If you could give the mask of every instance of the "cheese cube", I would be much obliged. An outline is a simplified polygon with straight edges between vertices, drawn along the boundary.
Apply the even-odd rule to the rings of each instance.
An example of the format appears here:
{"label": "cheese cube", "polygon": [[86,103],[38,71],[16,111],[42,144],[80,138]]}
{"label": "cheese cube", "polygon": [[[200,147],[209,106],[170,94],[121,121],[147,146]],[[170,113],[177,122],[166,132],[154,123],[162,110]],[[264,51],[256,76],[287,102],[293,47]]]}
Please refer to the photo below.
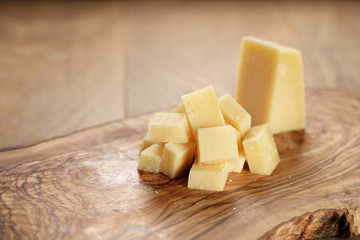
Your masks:
{"label": "cheese cube", "polygon": [[198,129],[197,140],[197,156],[200,164],[214,164],[221,163],[229,161],[236,161],[238,154],[238,150],[236,132],[235,128],[231,126],[220,126],[222,127],[200,128]]}
{"label": "cheese cube", "polygon": [[268,124],[264,124],[251,128],[249,132],[243,141],[243,145],[245,153],[249,167],[251,173],[266,175],[270,175],[280,161],[280,159],[276,145]]}
{"label": "cheese cube", "polygon": [[143,138],[140,151],[141,152],[150,146],[155,143],[157,143],[157,142],[150,140],[149,133],[149,131],[144,138]]}
{"label": "cheese cube", "polygon": [[228,176],[228,164],[225,162],[224,164],[212,165],[203,165],[194,163],[189,173],[188,184],[188,188],[197,189],[209,190],[216,191],[222,191],[226,183]]}
{"label": "cheese cube", "polygon": [[[181,102],[180,104],[177,108],[173,110],[173,112],[178,113],[182,113],[186,114],[186,112],[183,104]],[[191,130],[191,125],[189,121],[188,116],[186,115],[189,126],[191,133],[193,133],[192,128]],[[194,140],[193,138],[194,136],[195,135],[191,134],[191,138],[189,139]]]}
{"label": "cheese cube", "polygon": [[162,160],[163,149],[164,147],[163,145],[157,144],[155,143],[141,152],[139,161],[138,165],[138,169],[140,170],[152,172],[157,173],[159,173],[160,169],[160,164]]}
{"label": "cheese cube", "polygon": [[291,48],[272,42],[253,37],[245,37],[242,42],[239,72],[237,86],[236,99],[240,104],[252,116],[252,125],[254,126],[266,123],[270,123],[270,128],[273,133],[277,133],[287,131],[301,129],[305,127],[305,104],[303,75],[301,54],[298,50]]}
{"label": "cheese cube", "polygon": [[188,94],[182,96],[181,99],[190,123],[192,129],[195,135],[198,128],[214,127],[219,126],[224,126],[225,124],[213,86],[209,86],[204,88]]}
{"label": "cheese cube", "polygon": [[251,118],[250,114],[229,94],[227,94],[219,98],[220,109],[221,109],[224,118],[226,122],[227,122],[237,129],[240,133],[241,134],[241,138],[244,138],[251,126]]}
{"label": "cheese cube", "polygon": [[238,158],[233,161],[228,162],[229,170],[229,172],[234,172],[238,173],[241,172],[244,166],[245,160],[245,154],[243,149],[239,150]]}
{"label": "cheese cube", "polygon": [[236,139],[238,148],[238,152],[239,151],[243,150],[242,142],[243,138],[241,138],[241,135],[239,131],[237,130],[231,125],[227,123],[225,124],[228,126],[230,126],[234,128],[236,133]]}
{"label": "cheese cube", "polygon": [[[242,140],[240,132],[234,128],[236,132],[236,137],[238,149],[238,159],[237,157],[234,161],[230,161],[228,162],[229,168],[229,172],[234,172],[238,173],[242,171],[244,164],[246,159],[242,143]],[[233,127],[230,125],[229,125],[229,126]]]}
{"label": "cheese cube", "polygon": [[178,107],[174,109],[173,112],[178,113],[186,113],[185,109],[183,104],[181,102],[181,104],[177,106]]}
{"label": "cheese cube", "polygon": [[193,158],[195,150],[196,144],[190,141],[189,143],[169,143],[165,144],[165,145],[160,166],[160,172],[161,172],[173,179],[180,176],[185,170],[190,168],[193,162]]}
{"label": "cheese cube", "polygon": [[243,150],[242,141],[241,135],[239,131],[237,130],[236,129],[236,134],[238,149],[238,151]]}
{"label": "cheese cube", "polygon": [[156,113],[152,119],[149,124],[149,137],[151,141],[159,142],[188,143],[192,134],[185,114],[179,113]]}

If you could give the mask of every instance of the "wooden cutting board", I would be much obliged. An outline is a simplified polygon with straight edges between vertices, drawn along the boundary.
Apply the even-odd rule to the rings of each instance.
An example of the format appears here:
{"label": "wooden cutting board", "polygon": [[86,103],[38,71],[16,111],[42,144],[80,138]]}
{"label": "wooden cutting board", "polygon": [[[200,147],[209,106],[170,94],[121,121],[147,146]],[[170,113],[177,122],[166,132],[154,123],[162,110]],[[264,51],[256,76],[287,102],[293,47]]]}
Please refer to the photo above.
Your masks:
{"label": "wooden cutting board", "polygon": [[360,234],[360,92],[330,89],[307,89],[307,130],[280,134],[275,136],[282,161],[270,177],[250,174],[247,168],[240,174],[230,173],[224,192],[218,192],[187,189],[187,176],[173,181],[162,174],[138,173],[137,168],[140,143],[147,129],[147,124],[152,114],[145,115],[113,122],[27,147],[0,152],[0,239],[131,239],[135,238],[158,239],[280,239],[315,238],[327,236],[352,237]]}

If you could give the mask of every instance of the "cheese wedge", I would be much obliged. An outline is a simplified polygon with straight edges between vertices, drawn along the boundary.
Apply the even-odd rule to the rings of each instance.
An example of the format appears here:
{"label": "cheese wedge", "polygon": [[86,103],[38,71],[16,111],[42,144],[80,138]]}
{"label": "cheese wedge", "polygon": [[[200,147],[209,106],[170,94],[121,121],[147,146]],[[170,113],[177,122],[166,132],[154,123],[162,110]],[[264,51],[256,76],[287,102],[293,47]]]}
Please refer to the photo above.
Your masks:
{"label": "cheese wedge", "polygon": [[269,123],[271,131],[275,134],[281,132],[301,129],[305,127],[305,104],[303,74],[301,53],[298,50],[265,40],[253,37],[245,37],[242,41],[239,73],[236,91],[236,99],[240,104],[252,117],[252,126]]}

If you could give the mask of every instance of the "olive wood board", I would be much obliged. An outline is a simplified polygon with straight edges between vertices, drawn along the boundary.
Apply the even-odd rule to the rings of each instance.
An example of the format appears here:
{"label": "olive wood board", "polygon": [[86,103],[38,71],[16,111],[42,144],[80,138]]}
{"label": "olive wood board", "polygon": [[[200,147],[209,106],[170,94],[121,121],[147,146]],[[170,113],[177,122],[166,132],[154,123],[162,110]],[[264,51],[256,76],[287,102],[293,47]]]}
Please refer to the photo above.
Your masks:
{"label": "olive wood board", "polygon": [[137,171],[139,148],[153,113],[112,122],[28,146],[0,152],[0,239],[310,239],[326,237],[338,237],[357,238],[360,234],[360,91],[332,89],[306,89],[306,130],[276,134],[275,138],[282,161],[270,176],[251,174],[246,165],[242,173],[230,173],[225,189],[221,192],[187,189],[187,176],[172,180],[164,175]]}

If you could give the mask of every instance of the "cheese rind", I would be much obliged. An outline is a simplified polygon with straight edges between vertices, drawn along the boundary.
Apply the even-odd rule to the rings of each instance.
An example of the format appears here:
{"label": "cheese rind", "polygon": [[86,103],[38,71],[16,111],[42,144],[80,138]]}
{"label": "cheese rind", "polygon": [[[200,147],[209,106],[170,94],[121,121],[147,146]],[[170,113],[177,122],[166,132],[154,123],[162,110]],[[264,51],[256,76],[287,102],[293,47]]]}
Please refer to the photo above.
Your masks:
{"label": "cheese rind", "polygon": [[191,135],[192,134],[185,114],[179,113],[156,113],[153,117],[149,124],[149,140],[156,142],[166,142],[181,143],[185,143],[189,142]]}
{"label": "cheese rind", "polygon": [[252,117],[252,126],[268,123],[272,132],[276,133],[304,128],[305,124],[305,104],[303,74],[301,54],[298,50],[265,40],[253,37],[245,37],[242,42],[239,72],[237,86],[236,99],[240,104]]}
{"label": "cheese rind", "polygon": [[161,172],[173,179],[179,177],[186,169],[190,168],[193,162],[193,158],[195,150],[196,144],[190,141],[189,143],[169,143],[165,144],[165,145],[160,166],[160,172]]}
{"label": "cheese rind", "polygon": [[215,92],[213,86],[209,86],[193,92],[182,96],[181,99],[190,123],[192,130],[195,135],[197,130],[199,128],[213,127],[220,126],[224,126],[225,124]]}
{"label": "cheese rind", "polygon": [[227,94],[219,98],[219,104],[224,118],[226,122],[227,122],[239,131],[241,135],[241,138],[244,138],[251,126],[251,117],[249,113],[229,94]]}
{"label": "cheese rind", "polygon": [[246,157],[249,167],[251,173],[266,175],[270,175],[276,167],[280,160],[279,154],[273,136],[271,132],[268,124],[264,124],[251,128],[249,132],[243,141],[243,145]]}
{"label": "cheese rind", "polygon": [[227,163],[216,165],[203,165],[194,163],[189,173],[188,184],[188,188],[197,189],[209,190],[216,191],[223,191],[227,180],[229,171]]}
{"label": "cheese rind", "polygon": [[162,157],[164,146],[159,144],[155,143],[141,152],[139,161],[138,165],[138,169],[140,170],[158,173],[160,172],[160,164],[162,160]]}
{"label": "cheese rind", "polygon": [[231,126],[220,126],[222,127],[199,128],[197,134],[197,154],[198,160],[200,164],[215,164],[222,163],[230,161],[235,161],[238,157],[238,150],[236,132],[235,128]]}

